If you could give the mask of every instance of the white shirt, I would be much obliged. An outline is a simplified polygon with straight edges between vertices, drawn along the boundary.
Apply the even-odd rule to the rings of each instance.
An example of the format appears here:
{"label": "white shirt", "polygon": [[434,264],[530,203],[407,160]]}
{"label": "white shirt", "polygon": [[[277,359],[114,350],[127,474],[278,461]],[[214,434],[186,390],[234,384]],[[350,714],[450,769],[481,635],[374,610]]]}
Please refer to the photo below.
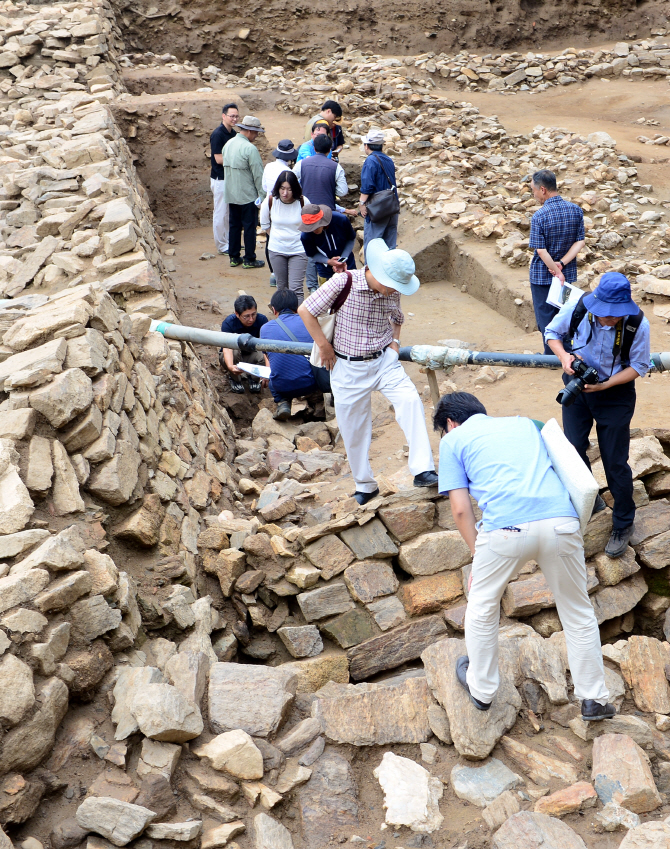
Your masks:
{"label": "white shirt", "polygon": [[262,179],[262,187],[267,194],[269,195],[274,188],[277,179],[280,173],[292,170],[288,164],[288,163],[280,159],[276,159],[265,166]]}
{"label": "white shirt", "polygon": [[[270,236],[268,244],[268,250],[287,256],[304,254],[304,250],[301,242],[299,226],[301,222],[302,207],[298,199],[289,204],[282,202],[280,198],[272,198],[272,210],[269,209],[269,193],[261,205],[260,222],[262,230],[270,229]],[[308,198],[303,195],[303,203],[306,207],[310,202]]]}
{"label": "white shirt", "polygon": [[[336,172],[336,195],[341,198],[346,196],[349,190],[344,171],[341,165],[338,162]],[[295,175],[300,182],[301,174],[301,166],[304,161],[304,159],[297,163],[293,170]]]}

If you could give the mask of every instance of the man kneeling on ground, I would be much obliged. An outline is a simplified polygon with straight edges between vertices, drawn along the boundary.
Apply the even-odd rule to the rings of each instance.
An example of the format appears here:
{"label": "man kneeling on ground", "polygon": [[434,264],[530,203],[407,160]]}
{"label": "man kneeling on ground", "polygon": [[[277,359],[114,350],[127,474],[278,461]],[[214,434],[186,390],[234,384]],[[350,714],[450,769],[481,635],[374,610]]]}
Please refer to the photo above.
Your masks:
{"label": "man kneeling on ground", "polygon": [[[239,295],[234,304],[234,313],[230,315],[222,322],[221,332],[237,334],[247,334],[259,339],[261,328],[269,321],[266,316],[258,313],[256,300],[251,295]],[[222,368],[228,374],[231,392],[244,394],[244,387],[241,381],[245,373],[237,364],[241,362],[256,365],[265,365],[265,360],[262,352],[245,353],[222,347],[219,352],[219,361]],[[260,393],[262,388],[262,381],[252,375],[248,374],[250,392]]]}
{"label": "man kneeling on ground", "polygon": [[[550,463],[549,457],[538,429],[530,419],[521,417],[490,418],[481,402],[470,393],[456,392],[440,398],[433,419],[435,430],[444,434],[440,444],[438,492],[448,495],[454,522],[473,555],[472,576],[465,619],[465,641],[468,654],[458,659],[455,673],[477,710],[488,711],[499,687],[498,636],[501,598],[506,587],[527,561],[536,559],[553,593],[566,639],[567,654],[576,697],[582,700],[581,717],[588,721],[610,718],[617,712],[608,700],[597,620],[587,592],[587,575],[579,520],[567,492]],[[476,526],[470,495],[476,499],[482,512],[480,527]]]}
{"label": "man kneeling on ground", "polygon": [[[265,354],[266,365],[271,369],[269,387],[277,406],[275,418],[282,421],[287,420],[291,414],[291,399],[306,396],[318,391],[330,391],[328,377],[326,379],[328,386],[324,388],[315,378],[314,371],[324,372],[328,376],[328,372],[324,369],[315,370],[310,364],[308,357],[294,354],[270,353]],[[261,327],[260,338],[283,341],[312,343],[312,339],[297,311],[299,306],[296,293],[289,289],[278,289],[273,295],[270,302],[270,308],[274,317]]]}

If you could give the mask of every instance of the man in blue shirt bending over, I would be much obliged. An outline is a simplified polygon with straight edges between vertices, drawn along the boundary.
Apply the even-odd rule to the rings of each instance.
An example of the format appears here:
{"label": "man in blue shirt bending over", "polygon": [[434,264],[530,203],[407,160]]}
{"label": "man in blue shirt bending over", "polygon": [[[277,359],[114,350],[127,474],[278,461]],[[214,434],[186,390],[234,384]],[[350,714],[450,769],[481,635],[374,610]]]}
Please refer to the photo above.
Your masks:
{"label": "man in blue shirt bending over", "polygon": [[[309,395],[319,390],[330,391],[329,386],[326,390],[317,380],[307,357],[294,354],[270,353],[265,353],[265,362],[271,369],[269,387],[277,406],[275,418],[281,421],[287,420],[291,414],[291,399]],[[270,307],[274,317],[259,330],[261,339],[312,343],[312,338],[305,327],[302,318],[297,314],[298,300],[294,292],[286,288],[277,290],[271,298]]]}
{"label": "man in blue shirt bending over", "polygon": [[[538,429],[530,419],[519,417],[492,418],[474,395],[460,391],[440,398],[433,419],[435,430],[444,434],[439,449],[439,493],[449,496],[453,520],[473,555],[472,578],[465,619],[465,641],[468,653],[457,661],[456,676],[478,710],[488,711],[500,683],[498,664],[498,634],[501,598],[507,585],[530,559],[537,561],[554,595],[565,634],[568,658],[576,697],[582,700],[581,712],[583,720],[599,720],[614,717],[615,707],[608,705],[598,624],[587,593],[587,575],[579,520],[567,492],[550,463],[549,457]],[[478,528],[469,495],[473,496],[482,512],[482,520]]]}

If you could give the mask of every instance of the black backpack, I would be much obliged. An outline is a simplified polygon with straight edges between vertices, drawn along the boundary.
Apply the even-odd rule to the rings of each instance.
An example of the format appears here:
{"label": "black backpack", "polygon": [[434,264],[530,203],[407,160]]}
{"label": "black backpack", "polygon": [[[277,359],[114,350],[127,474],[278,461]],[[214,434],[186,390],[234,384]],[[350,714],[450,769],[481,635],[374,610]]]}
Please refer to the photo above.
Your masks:
{"label": "black backpack", "polygon": [[[614,344],[612,351],[614,361],[620,355],[622,367],[628,367],[630,363],[630,350],[636,333],[644,317],[644,312],[640,308],[636,315],[628,317],[624,327],[622,318],[617,324]],[[576,306],[571,317],[569,331],[570,342],[573,346],[574,335],[587,313],[587,309],[584,303],[584,297],[582,296]],[[593,333],[592,314],[588,313],[590,332],[584,347],[589,344]]]}

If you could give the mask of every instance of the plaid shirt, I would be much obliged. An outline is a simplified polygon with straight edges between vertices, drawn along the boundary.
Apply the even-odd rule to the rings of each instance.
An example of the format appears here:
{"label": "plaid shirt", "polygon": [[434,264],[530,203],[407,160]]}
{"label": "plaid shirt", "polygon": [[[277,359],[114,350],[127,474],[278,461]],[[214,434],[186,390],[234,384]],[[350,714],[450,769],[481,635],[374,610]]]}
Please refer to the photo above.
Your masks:
{"label": "plaid shirt", "polygon": [[[537,253],[537,249],[546,249],[553,261],[560,261],[574,243],[585,238],[583,210],[575,204],[566,201],[557,195],[547,199],[543,205],[532,217],[529,244],[530,249],[536,249],[530,264],[530,280],[532,284],[550,286],[552,274]],[[577,264],[575,258],[562,269],[566,282],[575,283],[577,276]]]}
{"label": "plaid shirt", "polygon": [[[398,292],[385,296],[370,289],[365,278],[365,269],[351,271],[352,285],[350,293],[346,301],[337,313],[333,343],[336,352],[350,356],[363,356],[380,351],[392,343],[393,337],[391,323],[398,325],[404,324],[404,316],[400,308],[400,296]],[[347,278],[346,272],[335,275],[304,302],[304,307],[315,317],[327,313],[346,284]]]}

